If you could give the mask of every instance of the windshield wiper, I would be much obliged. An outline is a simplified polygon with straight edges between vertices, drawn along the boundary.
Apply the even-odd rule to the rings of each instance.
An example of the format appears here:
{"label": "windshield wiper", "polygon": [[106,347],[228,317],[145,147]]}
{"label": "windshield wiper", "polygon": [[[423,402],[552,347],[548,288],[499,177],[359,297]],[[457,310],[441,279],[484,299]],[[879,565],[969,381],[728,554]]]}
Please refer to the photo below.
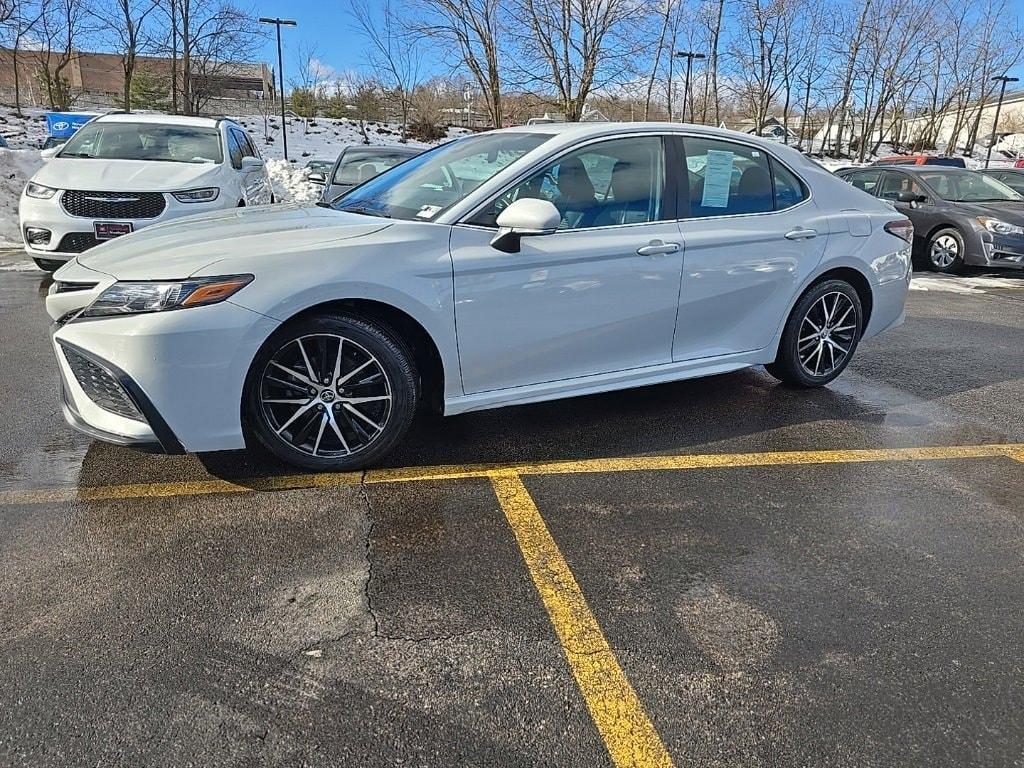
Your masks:
{"label": "windshield wiper", "polygon": [[350,206],[336,209],[340,211],[349,212],[359,214],[387,218],[393,218],[390,214],[383,210],[370,208],[365,206]]}
{"label": "windshield wiper", "polygon": [[72,157],[89,159],[93,159],[95,157],[87,153],[82,152],[74,153],[63,152],[59,154],[62,157]]}

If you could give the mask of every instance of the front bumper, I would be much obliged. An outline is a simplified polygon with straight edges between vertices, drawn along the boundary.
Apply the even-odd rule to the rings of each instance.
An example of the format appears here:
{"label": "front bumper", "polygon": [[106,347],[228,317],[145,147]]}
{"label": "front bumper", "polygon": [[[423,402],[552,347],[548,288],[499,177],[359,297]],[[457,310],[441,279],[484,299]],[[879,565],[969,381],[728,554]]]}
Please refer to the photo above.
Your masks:
{"label": "front bumper", "polygon": [[[245,444],[241,422],[241,400],[248,369],[261,344],[278,325],[276,321],[226,301],[215,305],[141,315],[54,323],[52,340],[61,375],[64,417],[70,425],[96,439],[171,453],[216,451],[243,448]],[[107,372],[136,407],[141,418],[129,418],[102,405],[91,382],[78,380],[65,350],[80,354]],[[84,294],[80,301],[92,301]]]}
{"label": "front bumper", "polygon": [[1019,269],[1024,269],[1024,235],[1003,235],[986,233],[982,234],[984,253],[987,262],[986,266]]}
{"label": "front bumper", "polygon": [[[223,209],[226,205],[227,196],[222,195],[210,203],[181,203],[170,194],[164,194],[165,208],[159,216],[142,219],[96,219],[73,216],[67,213],[60,202],[63,192],[59,191],[51,199],[32,198],[22,193],[19,205],[19,222],[26,253],[33,258],[54,261],[67,261],[75,256],[107,241],[94,239],[94,224],[98,221],[112,221],[130,223],[134,231],[156,224],[187,216]],[[49,241],[44,245],[29,245],[25,235],[26,229],[32,227],[50,231]]]}

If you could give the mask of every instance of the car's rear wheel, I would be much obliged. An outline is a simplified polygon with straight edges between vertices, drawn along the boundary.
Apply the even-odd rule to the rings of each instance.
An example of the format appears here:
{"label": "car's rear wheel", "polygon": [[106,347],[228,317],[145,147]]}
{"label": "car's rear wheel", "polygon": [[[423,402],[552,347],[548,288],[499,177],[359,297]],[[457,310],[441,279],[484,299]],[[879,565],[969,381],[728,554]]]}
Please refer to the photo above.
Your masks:
{"label": "car's rear wheel", "polygon": [[52,273],[64,265],[66,262],[54,260],[36,258],[32,258],[38,268],[44,271]]}
{"label": "car's rear wheel", "polygon": [[775,362],[766,366],[769,373],[787,384],[804,387],[818,387],[826,385],[840,375],[852,358],[859,342],[862,330],[862,308],[859,296],[853,286],[843,280],[834,279],[821,282],[811,287],[798,301],[786,323]]}
{"label": "car's rear wheel", "polygon": [[935,233],[929,241],[928,248],[929,265],[933,270],[944,273],[956,273],[964,267],[964,244],[963,237],[956,228],[945,228]]}
{"label": "car's rear wheel", "polygon": [[381,459],[401,440],[411,423],[419,397],[417,375],[412,356],[392,331],[371,321],[350,315],[315,316],[288,324],[264,343],[249,372],[244,395],[244,412],[249,429],[268,450],[283,461],[309,469],[340,471],[359,469]]}

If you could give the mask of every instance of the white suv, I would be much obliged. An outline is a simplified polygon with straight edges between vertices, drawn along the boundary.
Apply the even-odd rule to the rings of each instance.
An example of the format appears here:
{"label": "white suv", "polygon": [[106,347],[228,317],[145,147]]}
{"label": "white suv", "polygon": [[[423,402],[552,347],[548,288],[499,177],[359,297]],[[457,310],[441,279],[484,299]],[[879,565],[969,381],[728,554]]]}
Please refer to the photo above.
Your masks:
{"label": "white suv", "polygon": [[76,255],[110,239],[133,232],[139,228],[196,213],[274,202],[270,180],[263,160],[247,132],[230,119],[114,113],[91,120],[60,148],[43,154],[48,160],[27,184],[20,201],[20,225],[27,252],[40,268],[51,272]]}

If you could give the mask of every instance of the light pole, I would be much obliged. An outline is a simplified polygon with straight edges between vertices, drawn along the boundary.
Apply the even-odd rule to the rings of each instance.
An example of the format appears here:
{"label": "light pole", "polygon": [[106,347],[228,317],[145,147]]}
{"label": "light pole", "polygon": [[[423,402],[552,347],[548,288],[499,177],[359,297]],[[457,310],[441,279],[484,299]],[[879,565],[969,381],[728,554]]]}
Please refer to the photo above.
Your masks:
{"label": "light pole", "polygon": [[686,108],[689,103],[690,109],[690,120],[692,123],[693,117],[693,112],[692,99],[690,93],[690,86],[692,63],[694,59],[702,60],[706,58],[706,54],[689,51],[675,51],[674,56],[682,58],[686,58],[687,62],[683,98],[684,105],[683,112],[683,120],[686,121]]}
{"label": "light pole", "polygon": [[1004,76],[997,76],[990,78],[994,81],[1000,81],[1000,90],[997,102],[995,117],[986,156],[985,167],[987,169],[989,165],[993,144],[994,145],[1002,103],[1004,96],[1007,82],[1018,82],[1019,78]]}
{"label": "light pole", "polygon": [[281,107],[282,131],[284,158],[288,162],[287,131],[287,126],[285,116],[285,99],[281,37],[281,26],[297,26],[296,21],[277,18],[260,17],[259,23],[272,24],[276,25],[278,59],[279,65],[278,69]]}

